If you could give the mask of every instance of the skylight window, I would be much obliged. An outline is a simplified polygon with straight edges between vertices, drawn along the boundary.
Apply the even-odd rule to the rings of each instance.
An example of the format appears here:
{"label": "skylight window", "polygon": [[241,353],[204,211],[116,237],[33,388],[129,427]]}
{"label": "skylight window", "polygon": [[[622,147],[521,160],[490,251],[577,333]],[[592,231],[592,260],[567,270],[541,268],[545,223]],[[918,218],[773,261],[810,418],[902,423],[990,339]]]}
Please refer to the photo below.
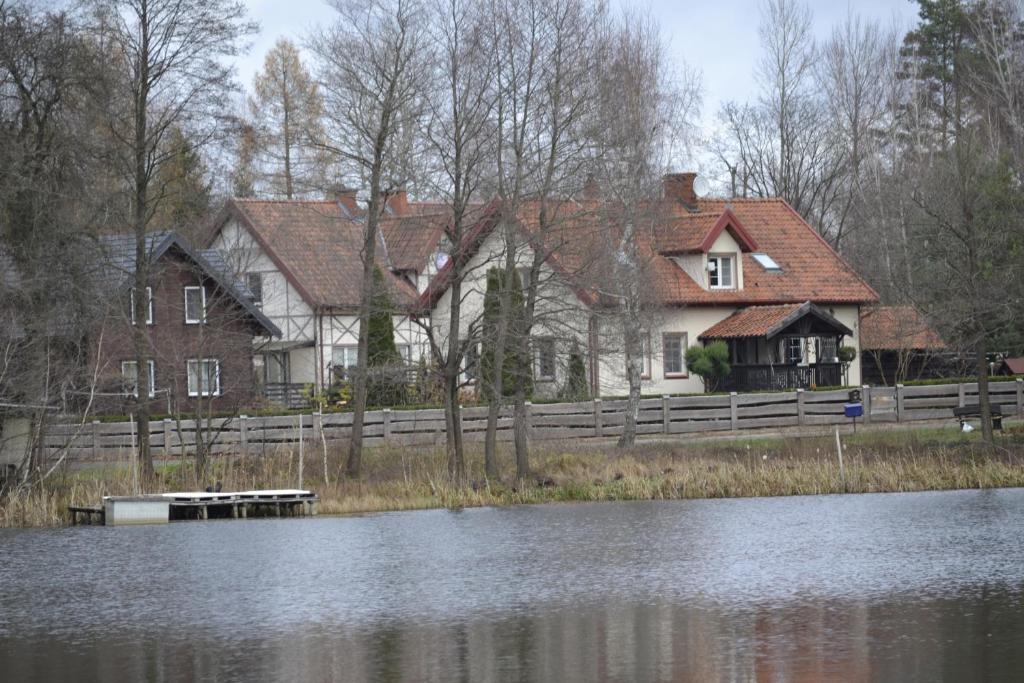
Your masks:
{"label": "skylight window", "polygon": [[781,268],[774,259],[765,253],[753,253],[752,256],[766,271],[775,272],[781,272]]}

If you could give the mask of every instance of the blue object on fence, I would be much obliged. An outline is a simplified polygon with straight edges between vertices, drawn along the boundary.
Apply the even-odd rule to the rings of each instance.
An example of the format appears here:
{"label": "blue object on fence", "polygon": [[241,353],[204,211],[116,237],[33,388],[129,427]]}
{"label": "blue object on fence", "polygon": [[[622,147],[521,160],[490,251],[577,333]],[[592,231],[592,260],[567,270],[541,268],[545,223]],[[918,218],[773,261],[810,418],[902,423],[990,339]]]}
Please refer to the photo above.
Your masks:
{"label": "blue object on fence", "polygon": [[849,418],[855,418],[863,416],[863,403],[846,403],[844,406],[844,415]]}

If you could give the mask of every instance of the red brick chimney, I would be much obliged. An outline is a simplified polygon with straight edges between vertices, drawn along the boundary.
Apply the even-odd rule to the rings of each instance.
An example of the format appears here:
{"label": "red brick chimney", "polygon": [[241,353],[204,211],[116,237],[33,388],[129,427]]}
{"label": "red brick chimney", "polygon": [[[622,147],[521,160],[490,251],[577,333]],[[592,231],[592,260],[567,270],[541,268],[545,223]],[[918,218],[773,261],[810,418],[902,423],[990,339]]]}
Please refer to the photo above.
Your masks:
{"label": "red brick chimney", "polygon": [[357,190],[354,188],[348,188],[342,185],[339,185],[328,188],[325,199],[336,201],[341,204],[353,214],[360,212],[357,199]]}
{"label": "red brick chimney", "polygon": [[697,204],[697,196],[694,190],[694,182],[697,176],[696,172],[687,172],[683,173],[671,173],[663,175],[663,195],[665,199],[682,201],[684,203],[692,206]]}
{"label": "red brick chimney", "polygon": [[406,190],[402,189],[392,192],[388,198],[388,205],[395,214],[400,216],[408,213],[408,199]]}
{"label": "red brick chimney", "polygon": [[592,200],[600,198],[600,188],[593,174],[588,174],[582,192],[584,199]]}

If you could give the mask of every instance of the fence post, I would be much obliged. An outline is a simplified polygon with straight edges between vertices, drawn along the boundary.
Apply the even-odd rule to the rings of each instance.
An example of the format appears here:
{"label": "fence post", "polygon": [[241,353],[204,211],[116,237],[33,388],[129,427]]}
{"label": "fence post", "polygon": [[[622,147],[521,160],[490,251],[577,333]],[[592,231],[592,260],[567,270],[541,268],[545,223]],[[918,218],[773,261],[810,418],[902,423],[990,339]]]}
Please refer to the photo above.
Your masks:
{"label": "fence post", "polygon": [[663,432],[667,435],[670,431],[670,414],[669,401],[670,397],[667,395],[662,395]]}
{"label": "fence post", "polygon": [[163,421],[163,435],[164,441],[163,452],[165,457],[171,457],[171,426],[173,421],[169,418],[165,418]]}
{"label": "fence post", "polygon": [[312,427],[313,439],[318,442],[322,441],[323,426],[322,413],[318,411],[312,412]]}
{"label": "fence post", "polygon": [[866,384],[862,386],[863,422],[866,424],[871,422],[871,386]]}
{"label": "fence post", "polygon": [[903,421],[903,414],[905,409],[904,402],[905,401],[904,394],[904,384],[896,384],[896,416],[897,422]]}
{"label": "fence post", "polygon": [[965,397],[966,395],[965,385],[962,383],[958,383],[958,407],[964,407],[966,403]]}
{"label": "fence post", "polygon": [[595,432],[595,437],[603,437],[603,431],[602,398],[594,398],[593,401],[594,406]]}
{"label": "fence post", "polygon": [[1016,406],[1018,415],[1024,416],[1024,379],[1018,378],[1016,381]]}
{"label": "fence post", "polygon": [[382,408],[383,422],[383,438],[385,441],[391,438],[391,408]]}
{"label": "fence post", "polygon": [[805,390],[802,388],[797,388],[797,409],[798,425],[803,425],[805,420]]}
{"label": "fence post", "polygon": [[248,417],[245,415],[240,415],[239,418],[240,446],[241,451],[243,455],[249,455],[248,440]]}
{"label": "fence post", "polygon": [[93,460],[98,459],[100,444],[99,445],[100,436],[99,432],[100,428],[100,420],[92,420],[92,450]]}
{"label": "fence post", "polygon": [[734,391],[729,393],[730,405],[730,428],[734,431],[739,429],[738,420],[738,405],[737,392]]}

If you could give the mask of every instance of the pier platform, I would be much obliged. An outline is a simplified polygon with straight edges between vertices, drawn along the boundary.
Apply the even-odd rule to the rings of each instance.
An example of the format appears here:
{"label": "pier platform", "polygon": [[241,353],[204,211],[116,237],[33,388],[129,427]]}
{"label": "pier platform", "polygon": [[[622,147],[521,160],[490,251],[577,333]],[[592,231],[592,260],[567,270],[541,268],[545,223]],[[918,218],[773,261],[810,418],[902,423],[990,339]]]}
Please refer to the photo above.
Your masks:
{"label": "pier platform", "polygon": [[107,525],[159,524],[182,520],[233,519],[261,516],[285,517],[315,515],[318,498],[312,491],[297,489],[274,489],[234,492],[176,492],[139,496],[105,496],[101,508],[69,507],[72,524],[96,522]]}

